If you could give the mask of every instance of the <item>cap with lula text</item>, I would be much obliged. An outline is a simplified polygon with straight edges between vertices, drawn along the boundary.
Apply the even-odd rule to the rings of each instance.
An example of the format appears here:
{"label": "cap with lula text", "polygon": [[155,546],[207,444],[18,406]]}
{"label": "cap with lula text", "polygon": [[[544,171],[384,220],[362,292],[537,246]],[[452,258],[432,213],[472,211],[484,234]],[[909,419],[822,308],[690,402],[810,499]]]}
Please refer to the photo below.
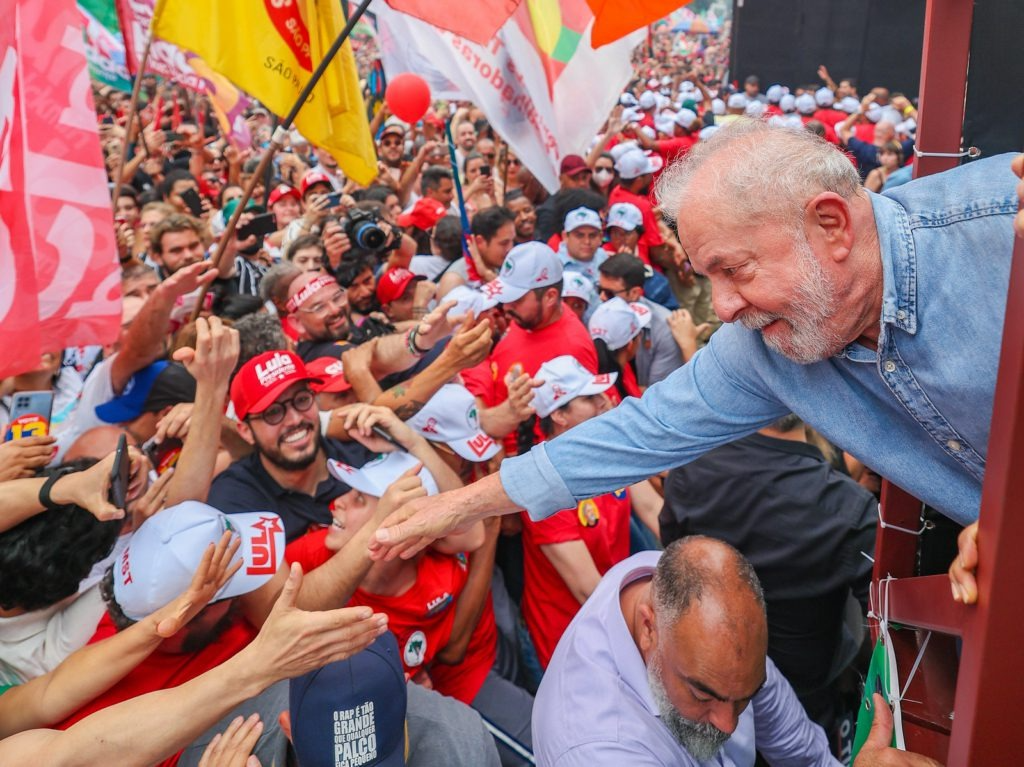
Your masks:
{"label": "cap with lula text", "polygon": [[379,279],[376,288],[376,295],[380,304],[384,305],[389,304],[401,297],[413,282],[425,280],[424,276],[415,274],[406,268],[396,267],[385,271]]}
{"label": "cap with lula text", "polygon": [[651,321],[651,311],[641,303],[630,303],[619,297],[614,297],[600,305],[589,320],[588,328],[593,339],[602,339],[610,350],[615,351],[625,346],[645,328],[649,326]]}
{"label": "cap with lula text", "polygon": [[113,591],[115,600],[125,615],[132,620],[140,620],[168,603],[187,589],[209,545],[217,543],[226,530],[236,534],[241,540],[237,554],[243,565],[217,593],[211,602],[251,593],[274,577],[283,561],[285,552],[285,533],[280,518],[271,511],[256,511],[229,515],[198,501],[186,501],[151,516],[136,530],[113,566]]}
{"label": "cap with lula text", "polygon": [[572,401],[576,397],[603,393],[616,382],[617,373],[595,374],[589,371],[572,355],[562,355],[544,363],[538,371],[535,377],[545,382],[535,389],[532,404],[538,415],[543,418]]}
{"label": "cap with lula text", "polygon": [[499,303],[511,303],[521,298],[530,290],[556,284],[563,279],[563,267],[557,254],[545,244],[538,242],[527,242],[513,247],[505,259],[496,279],[481,286],[485,296],[497,299]]}
{"label": "cap with lula text", "polygon": [[399,215],[396,220],[399,227],[415,227],[425,231],[432,228],[447,214],[447,210],[443,204],[436,200],[429,198],[420,198],[410,210]]}
{"label": "cap with lula text", "polygon": [[284,392],[292,385],[302,382],[320,383],[320,379],[308,373],[301,358],[293,352],[284,350],[267,351],[251,359],[241,367],[232,380],[230,388],[231,401],[238,419],[243,420],[251,414],[259,414],[273,403]]}
{"label": "cap with lula text", "polygon": [[409,419],[408,425],[430,441],[445,443],[461,457],[473,462],[487,461],[496,454],[500,446],[494,439],[484,432],[479,423],[479,414],[475,398],[465,387],[459,384],[445,384],[416,415]]}
{"label": "cap with lula text", "polygon": [[319,381],[311,381],[311,388],[314,392],[341,393],[351,390],[352,386],[345,376],[342,360],[332,357],[322,357],[310,361],[306,366],[307,373],[317,377]]}
{"label": "cap with lula text", "polygon": [[400,767],[405,764],[407,688],[396,637],[392,632],[385,632],[366,648],[345,660],[334,662],[291,680],[289,684],[289,707],[292,742],[301,767],[338,767],[343,764],[364,767]]}

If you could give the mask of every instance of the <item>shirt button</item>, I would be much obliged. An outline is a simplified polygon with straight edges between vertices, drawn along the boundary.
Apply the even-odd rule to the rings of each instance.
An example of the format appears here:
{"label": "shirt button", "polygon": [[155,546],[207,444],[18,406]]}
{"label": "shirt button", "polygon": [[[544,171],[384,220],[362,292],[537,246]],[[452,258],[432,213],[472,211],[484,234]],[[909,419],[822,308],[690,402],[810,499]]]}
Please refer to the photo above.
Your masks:
{"label": "shirt button", "polygon": [[951,451],[956,452],[960,452],[962,448],[961,443],[957,440],[954,439],[947,441],[947,446]]}
{"label": "shirt button", "polygon": [[898,310],[896,314],[897,319],[901,320],[905,320],[907,316],[907,313],[903,310]]}
{"label": "shirt button", "polygon": [[891,360],[886,360],[883,367],[886,372],[891,373],[895,372],[897,367],[895,362]]}

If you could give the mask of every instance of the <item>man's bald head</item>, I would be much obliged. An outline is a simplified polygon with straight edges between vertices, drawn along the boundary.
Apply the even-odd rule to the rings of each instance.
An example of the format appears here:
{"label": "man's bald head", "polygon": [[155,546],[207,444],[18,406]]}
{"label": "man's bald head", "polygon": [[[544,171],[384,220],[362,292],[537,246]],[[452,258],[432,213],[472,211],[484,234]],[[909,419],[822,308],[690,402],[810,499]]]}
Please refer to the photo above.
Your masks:
{"label": "man's bald head", "polygon": [[796,227],[802,223],[806,203],[821,192],[833,192],[848,200],[862,192],[859,175],[847,157],[824,140],[806,131],[774,126],[759,120],[740,119],[720,130],[707,140],[699,142],[679,161],[668,167],[659,178],[656,189],[659,204],[666,216],[677,221],[680,231],[685,229],[688,217],[722,217],[722,223],[776,221]]}
{"label": "man's bald head", "polygon": [[115,451],[119,439],[124,430],[119,426],[110,425],[95,427],[84,432],[71,445],[64,457],[63,461],[72,461],[81,458],[90,458],[101,459]]}

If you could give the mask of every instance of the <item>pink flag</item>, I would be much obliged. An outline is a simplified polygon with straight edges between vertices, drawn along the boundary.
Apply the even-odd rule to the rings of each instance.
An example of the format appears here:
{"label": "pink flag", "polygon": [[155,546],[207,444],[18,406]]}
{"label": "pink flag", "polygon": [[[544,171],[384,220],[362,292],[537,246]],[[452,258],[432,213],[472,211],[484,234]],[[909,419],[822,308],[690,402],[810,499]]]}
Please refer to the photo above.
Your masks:
{"label": "pink flag", "polygon": [[99,142],[82,35],[81,18],[73,0],[16,0],[0,26],[0,351],[0,378],[35,368],[42,353],[71,346],[110,343],[116,339],[120,326],[120,282],[111,204]]}

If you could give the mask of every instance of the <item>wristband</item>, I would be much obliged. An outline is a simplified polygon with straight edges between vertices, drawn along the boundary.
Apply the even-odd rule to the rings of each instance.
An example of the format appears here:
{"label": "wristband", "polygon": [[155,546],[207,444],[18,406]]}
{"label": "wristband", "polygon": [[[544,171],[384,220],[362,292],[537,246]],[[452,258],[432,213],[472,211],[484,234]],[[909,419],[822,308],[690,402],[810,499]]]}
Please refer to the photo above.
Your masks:
{"label": "wristband", "polygon": [[426,352],[422,351],[416,346],[415,342],[416,326],[408,330],[405,337],[407,351],[415,358],[421,358]]}
{"label": "wristband", "polygon": [[47,510],[53,510],[63,508],[65,504],[59,504],[52,500],[51,493],[53,487],[57,481],[71,472],[67,470],[61,470],[48,477],[42,486],[39,491],[38,498],[39,503]]}

